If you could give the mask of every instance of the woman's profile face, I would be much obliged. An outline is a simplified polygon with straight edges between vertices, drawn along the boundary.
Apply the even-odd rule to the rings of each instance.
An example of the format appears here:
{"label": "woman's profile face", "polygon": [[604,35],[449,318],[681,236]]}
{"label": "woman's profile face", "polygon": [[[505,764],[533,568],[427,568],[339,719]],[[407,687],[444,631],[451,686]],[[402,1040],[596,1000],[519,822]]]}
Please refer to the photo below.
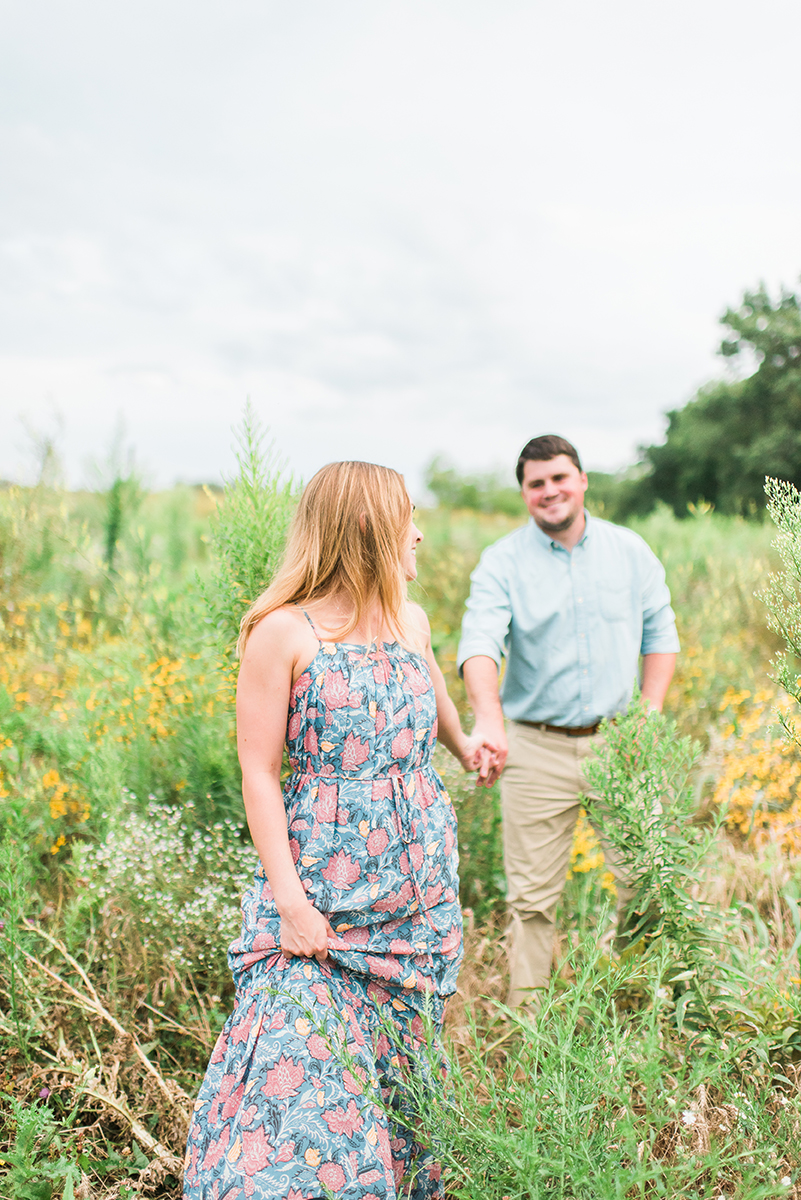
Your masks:
{"label": "woman's profile face", "polygon": [[412,515],[410,519],[409,528],[402,551],[402,565],[406,580],[411,581],[417,577],[416,548],[423,539],[423,534],[414,523],[413,515],[414,511],[412,507]]}

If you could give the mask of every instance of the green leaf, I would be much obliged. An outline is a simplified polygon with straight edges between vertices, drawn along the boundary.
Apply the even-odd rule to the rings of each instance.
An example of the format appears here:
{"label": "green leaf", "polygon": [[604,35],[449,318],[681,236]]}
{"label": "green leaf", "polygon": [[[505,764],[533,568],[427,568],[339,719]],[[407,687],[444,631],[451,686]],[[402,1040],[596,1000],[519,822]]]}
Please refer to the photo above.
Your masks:
{"label": "green leaf", "polygon": [[149,1160],[144,1153],[136,1141],[132,1140],[131,1146],[132,1152],[132,1159],[133,1163],[138,1169],[143,1170],[149,1166]]}
{"label": "green leaf", "polygon": [[15,1200],[52,1200],[52,1184],[46,1180],[31,1180],[24,1184],[18,1194]]}
{"label": "green leaf", "polygon": [[677,1002],[675,1011],[677,1028],[680,1034],[683,1030],[684,1023],[687,1015],[687,1011],[691,1004],[697,1000],[695,993],[691,991],[687,991],[680,996]]}

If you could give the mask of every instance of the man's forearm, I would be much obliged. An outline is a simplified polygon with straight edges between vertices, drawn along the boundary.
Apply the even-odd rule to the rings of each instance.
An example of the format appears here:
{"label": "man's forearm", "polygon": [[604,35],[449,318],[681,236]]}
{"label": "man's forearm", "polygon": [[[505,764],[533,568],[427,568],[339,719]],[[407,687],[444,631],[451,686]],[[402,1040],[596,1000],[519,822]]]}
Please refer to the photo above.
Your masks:
{"label": "man's forearm", "polygon": [[497,779],[504,767],[508,750],[504,720],[499,693],[498,665],[489,656],[475,656],[466,660],[463,667],[463,673],[469,704],[475,716],[474,736],[480,737],[485,747],[485,754],[480,773],[485,771],[485,781],[488,787]]}
{"label": "man's forearm", "polygon": [[503,729],[503,713],[499,696],[498,667],[491,657],[478,655],[466,660],[463,667],[463,675],[469,704],[475,716],[477,727]]}
{"label": "man's forearm", "polygon": [[653,653],[643,656],[643,662],[641,696],[654,708],[661,712],[667,691],[673,676],[677,655],[673,653]]}

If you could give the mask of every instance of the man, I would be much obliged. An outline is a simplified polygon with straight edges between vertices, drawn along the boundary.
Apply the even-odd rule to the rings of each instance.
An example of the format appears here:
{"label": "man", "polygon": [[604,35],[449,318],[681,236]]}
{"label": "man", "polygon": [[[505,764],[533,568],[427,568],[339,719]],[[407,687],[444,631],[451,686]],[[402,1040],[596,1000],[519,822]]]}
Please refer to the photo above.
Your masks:
{"label": "man", "polygon": [[[520,453],[516,474],[531,521],[485,550],[473,574],[458,656],[477,730],[487,744],[497,747],[491,779],[506,765],[501,784],[507,899],[511,916],[509,1005],[517,1006],[533,999],[547,983],[551,969],[556,905],[565,883],[580,795],[590,792],[582,770],[597,741],[599,721],[627,709],[642,655],[641,696],[660,711],[674,669],[678,642],[664,570],[644,541],[630,530],[588,515],[583,504],[588,482],[575,448],[563,438],[548,434],[531,440]],[[609,847],[604,845],[607,862],[617,881],[619,914],[634,897]],[[499,671],[503,657],[507,659],[500,706]]]}

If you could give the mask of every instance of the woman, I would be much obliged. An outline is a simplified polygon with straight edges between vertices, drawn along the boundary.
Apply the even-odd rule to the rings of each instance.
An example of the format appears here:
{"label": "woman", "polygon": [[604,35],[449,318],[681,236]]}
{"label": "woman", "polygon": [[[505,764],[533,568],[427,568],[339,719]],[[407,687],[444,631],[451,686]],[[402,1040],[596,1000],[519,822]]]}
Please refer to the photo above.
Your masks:
{"label": "woman", "polygon": [[[411,1093],[432,1085],[423,1018],[441,1028],[445,997],[454,991],[461,954],[455,815],[431,759],[437,735],[469,771],[488,761],[489,751],[465,736],[432,653],[428,623],[421,609],[406,600],[406,582],[416,577],[415,551],[421,538],[401,475],[372,463],[348,462],[327,465],[309,482],[299,504],[282,567],[242,621],[237,719],[245,808],[261,864],[243,901],[243,930],[228,954],[237,987],[236,1007],[213,1052],[189,1132],[185,1200],[318,1200],[331,1195],[357,1200],[440,1197],[439,1167],[413,1138]],[[285,739],[292,772],[281,790],[282,753]],[[388,1103],[407,1121],[387,1120]]]}

